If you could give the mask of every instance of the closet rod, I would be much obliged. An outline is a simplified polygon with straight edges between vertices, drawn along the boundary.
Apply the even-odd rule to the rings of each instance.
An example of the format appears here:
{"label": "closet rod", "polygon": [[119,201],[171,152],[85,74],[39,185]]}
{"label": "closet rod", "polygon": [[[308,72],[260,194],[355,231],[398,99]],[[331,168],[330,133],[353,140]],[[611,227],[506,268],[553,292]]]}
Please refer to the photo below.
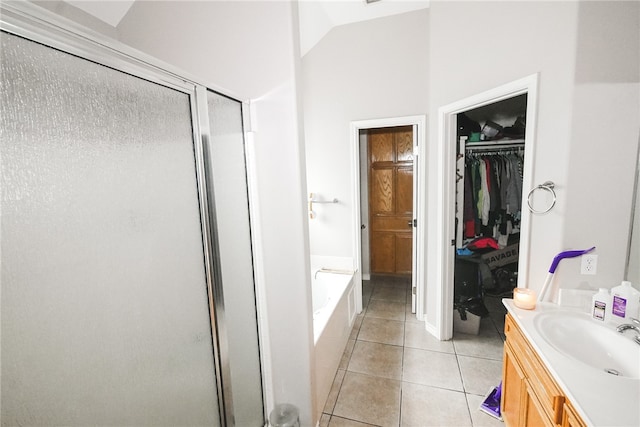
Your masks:
{"label": "closet rod", "polygon": [[473,144],[475,145],[467,144],[465,146],[465,150],[469,151],[482,150],[498,150],[514,148],[524,148],[524,142],[518,142],[516,143],[502,144],[498,145],[494,144]]}
{"label": "closet rod", "polygon": [[480,156],[506,155],[513,154],[519,155],[523,154],[523,150],[519,149],[518,150],[514,149],[507,149],[503,150],[495,150],[483,151],[473,152],[467,153],[468,158],[474,158]]}

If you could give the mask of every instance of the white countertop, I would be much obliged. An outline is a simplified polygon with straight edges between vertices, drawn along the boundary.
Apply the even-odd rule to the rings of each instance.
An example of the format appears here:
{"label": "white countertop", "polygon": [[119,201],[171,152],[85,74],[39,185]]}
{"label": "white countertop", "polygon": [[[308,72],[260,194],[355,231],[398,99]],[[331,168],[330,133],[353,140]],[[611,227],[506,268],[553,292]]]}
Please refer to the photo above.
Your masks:
{"label": "white countertop", "polygon": [[[503,303],[533,347],[538,353],[548,370],[587,425],[600,426],[640,426],[640,379],[618,377],[599,371],[581,363],[561,353],[545,340],[534,325],[534,320],[537,315],[560,310],[565,311],[577,311],[573,309],[564,308],[552,303],[537,303],[535,310],[524,310],[515,306],[512,299],[503,299]],[[615,324],[609,326],[615,329]]]}

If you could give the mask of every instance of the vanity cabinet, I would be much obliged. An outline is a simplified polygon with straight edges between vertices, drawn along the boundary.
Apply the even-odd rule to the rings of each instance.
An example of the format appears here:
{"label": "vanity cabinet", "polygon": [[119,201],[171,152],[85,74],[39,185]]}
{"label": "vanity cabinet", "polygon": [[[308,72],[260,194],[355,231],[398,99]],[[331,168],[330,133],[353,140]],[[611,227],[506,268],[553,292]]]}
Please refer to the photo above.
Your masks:
{"label": "vanity cabinet", "polygon": [[502,392],[501,403],[502,415],[506,425],[511,427],[530,426],[545,426],[580,427],[585,425],[553,379],[536,353],[522,333],[510,314],[507,314],[505,325],[506,341],[504,347]]}
{"label": "vanity cabinet", "polygon": [[581,419],[569,402],[565,402],[563,412],[562,427],[584,427],[585,423]]}

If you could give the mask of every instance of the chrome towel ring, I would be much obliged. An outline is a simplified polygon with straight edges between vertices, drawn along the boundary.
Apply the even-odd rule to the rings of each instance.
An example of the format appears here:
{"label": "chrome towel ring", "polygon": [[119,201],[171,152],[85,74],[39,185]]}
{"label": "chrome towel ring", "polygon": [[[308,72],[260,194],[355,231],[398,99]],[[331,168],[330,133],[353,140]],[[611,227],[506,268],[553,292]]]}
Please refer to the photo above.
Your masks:
{"label": "chrome towel ring", "polygon": [[[555,184],[551,181],[547,181],[537,186],[530,190],[528,194],[527,201],[529,209],[532,213],[543,214],[549,212],[554,206],[556,202],[557,198],[556,194],[554,190]],[[553,195],[553,199],[549,207],[545,210],[535,210],[532,206],[531,202],[531,198],[535,190],[540,189],[547,191]]]}

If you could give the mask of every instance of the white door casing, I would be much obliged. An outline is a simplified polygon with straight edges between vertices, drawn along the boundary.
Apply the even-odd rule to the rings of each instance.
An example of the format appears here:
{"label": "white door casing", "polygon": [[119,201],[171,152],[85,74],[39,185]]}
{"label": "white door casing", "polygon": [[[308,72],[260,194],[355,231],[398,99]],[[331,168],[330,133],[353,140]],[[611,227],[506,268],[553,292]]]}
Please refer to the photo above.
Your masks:
{"label": "white door casing", "polygon": [[[427,293],[436,300],[435,307],[437,311],[434,325],[427,325],[427,329],[441,340],[451,339],[453,335],[453,306],[454,254],[452,244],[455,237],[455,173],[456,151],[456,114],[526,93],[527,97],[525,148],[523,171],[523,192],[532,187],[537,103],[538,74],[534,74],[487,91],[438,108],[438,134],[437,149],[438,163],[437,204],[438,208],[436,221],[443,226],[437,226],[434,271],[429,275],[433,288]],[[526,198],[523,199],[519,261],[518,287],[525,287],[528,271],[530,240],[531,214],[526,205]]]}
{"label": "white door casing", "polygon": [[[415,311],[418,319],[423,321],[424,309],[424,261],[420,256],[424,251],[425,239],[424,210],[421,204],[424,198],[418,193],[419,182],[424,182],[426,174],[424,170],[424,162],[418,161],[424,151],[426,136],[426,115],[354,121],[350,125],[352,190],[352,202],[354,206],[352,220],[353,228],[353,246],[354,270],[360,272],[362,260],[361,247],[362,243],[361,232],[361,226],[360,187],[361,183],[360,172],[360,131],[366,129],[402,126],[413,126],[414,132],[414,155],[413,192],[414,196],[413,205],[414,218],[417,224],[413,229],[413,239],[412,284],[416,292],[412,297],[412,311]],[[356,303],[357,312],[362,312],[362,289],[361,282],[362,278],[360,274],[356,274]]]}

